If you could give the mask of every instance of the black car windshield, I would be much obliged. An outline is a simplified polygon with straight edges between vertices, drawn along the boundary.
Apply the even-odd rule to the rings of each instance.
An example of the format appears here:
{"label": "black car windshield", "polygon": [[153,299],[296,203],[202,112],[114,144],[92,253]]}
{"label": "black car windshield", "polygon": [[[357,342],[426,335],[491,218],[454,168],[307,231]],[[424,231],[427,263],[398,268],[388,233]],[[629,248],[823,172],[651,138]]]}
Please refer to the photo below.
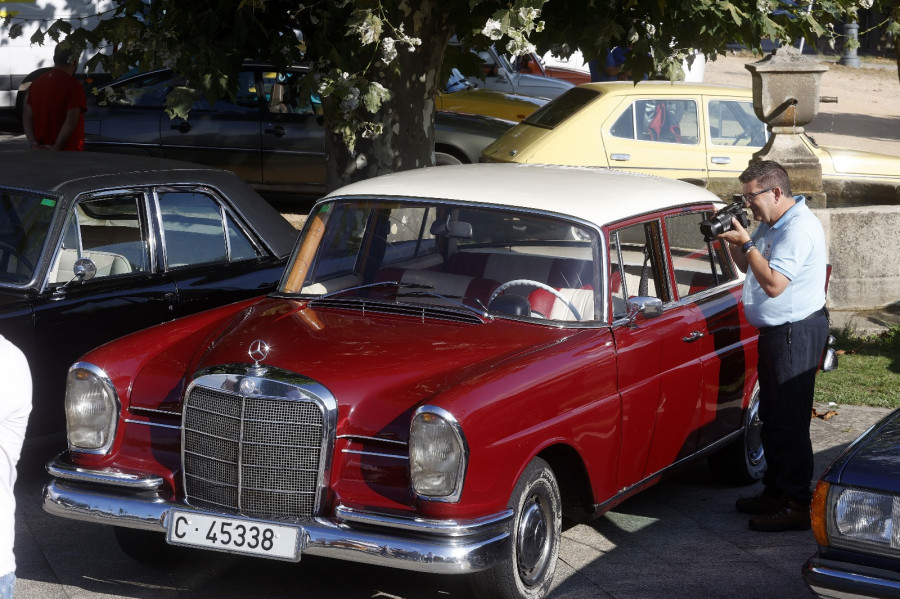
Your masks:
{"label": "black car windshield", "polygon": [[[596,283],[596,233],[568,220],[520,211],[433,202],[340,199],[317,207],[280,286],[280,293],[324,298],[359,299],[447,306],[463,304],[484,311],[501,310],[490,303],[500,295],[516,294],[522,301],[506,298],[505,303],[519,301],[520,307],[538,291],[545,294],[545,312],[549,312],[558,296],[576,297],[583,306],[573,310],[567,306],[557,308],[562,320],[593,320]],[[516,316],[551,317],[547,314],[535,315],[523,307]]]}
{"label": "black car windshield", "polygon": [[47,241],[47,236],[57,203],[56,199],[39,194],[0,188],[0,283],[20,284],[27,283],[33,279],[43,249]]}

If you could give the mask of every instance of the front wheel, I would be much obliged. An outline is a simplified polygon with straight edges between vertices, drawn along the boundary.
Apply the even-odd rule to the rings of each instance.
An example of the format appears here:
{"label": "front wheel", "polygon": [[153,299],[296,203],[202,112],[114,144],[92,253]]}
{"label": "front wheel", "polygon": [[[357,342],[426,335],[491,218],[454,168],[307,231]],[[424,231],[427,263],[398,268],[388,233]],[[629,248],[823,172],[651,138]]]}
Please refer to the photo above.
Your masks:
{"label": "front wheel", "polygon": [[734,484],[749,484],[759,481],[765,473],[767,466],[761,435],[762,422],[759,416],[759,389],[758,384],[754,389],[747,411],[744,428],[741,437],[725,448],[709,457],[708,462],[712,473],[718,478]]}
{"label": "front wheel", "polygon": [[540,458],[535,458],[528,465],[514,488],[508,507],[513,510],[511,553],[509,559],[491,569],[475,573],[470,576],[471,586],[476,596],[481,598],[524,599],[540,599],[547,595],[553,578],[559,551],[562,524],[560,491],[554,474],[548,463]]}

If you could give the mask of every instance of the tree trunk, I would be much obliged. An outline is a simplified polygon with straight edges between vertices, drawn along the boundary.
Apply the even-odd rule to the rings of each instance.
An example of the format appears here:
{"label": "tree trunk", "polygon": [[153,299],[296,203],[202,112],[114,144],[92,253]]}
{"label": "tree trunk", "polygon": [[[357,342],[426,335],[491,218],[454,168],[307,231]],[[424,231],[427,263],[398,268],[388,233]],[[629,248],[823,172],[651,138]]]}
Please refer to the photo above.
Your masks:
{"label": "tree trunk", "polygon": [[348,148],[330,116],[333,112],[326,99],[325,124],[326,133],[325,146],[327,169],[327,190],[331,191],[345,184],[387,173],[434,165],[434,102],[436,91],[443,82],[438,81],[444,50],[452,34],[446,13],[440,13],[432,0],[424,0],[409,15],[401,16],[406,34],[422,39],[422,44],[411,53],[406,46],[397,45],[398,55],[390,65],[370,73],[369,81],[379,81],[391,92],[391,96],[376,114],[371,115],[371,122],[382,125],[382,133],[368,138],[357,137],[353,152]]}

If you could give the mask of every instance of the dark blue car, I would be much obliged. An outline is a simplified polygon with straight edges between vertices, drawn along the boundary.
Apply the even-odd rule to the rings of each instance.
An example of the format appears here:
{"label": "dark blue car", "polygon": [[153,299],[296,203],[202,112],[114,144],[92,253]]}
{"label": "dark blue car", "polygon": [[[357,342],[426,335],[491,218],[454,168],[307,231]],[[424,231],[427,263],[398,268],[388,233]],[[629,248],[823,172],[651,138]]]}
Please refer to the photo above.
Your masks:
{"label": "dark blue car", "polygon": [[810,588],[822,598],[900,597],[900,410],[896,410],[884,418],[856,440],[827,469],[818,483],[812,507],[813,530],[819,546],[817,552],[804,565],[803,576]]}

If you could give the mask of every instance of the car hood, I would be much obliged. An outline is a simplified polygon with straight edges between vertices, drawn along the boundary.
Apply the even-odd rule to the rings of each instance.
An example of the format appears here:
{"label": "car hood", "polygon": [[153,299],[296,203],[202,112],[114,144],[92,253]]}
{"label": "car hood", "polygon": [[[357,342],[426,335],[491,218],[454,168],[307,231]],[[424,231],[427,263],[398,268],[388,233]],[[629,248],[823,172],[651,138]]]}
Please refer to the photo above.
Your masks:
{"label": "car hood", "polygon": [[830,157],[835,173],[845,175],[869,175],[883,177],[895,177],[900,181],[900,157],[841,148],[820,147]]}
{"label": "car hood", "polygon": [[838,461],[837,483],[885,491],[900,495],[900,410],[896,410],[873,427],[853,444]]}
{"label": "car hood", "polygon": [[[371,306],[364,310],[329,307],[325,301],[314,307],[305,302],[268,298],[248,307],[235,315],[230,324],[202,345],[205,349],[194,358],[191,371],[198,372],[228,364],[241,364],[234,370],[241,372],[252,364],[248,351],[255,339],[267,343],[271,350],[259,364],[301,375],[326,386],[337,402],[339,413],[339,434],[406,440],[411,412],[420,404],[457,383],[524,352],[530,353],[544,345],[557,343],[577,331],[497,319],[481,323],[475,318],[463,322],[377,312]],[[133,394],[131,404],[134,408],[137,401],[151,401],[145,408],[155,408],[152,393]],[[158,367],[144,370],[159,373]],[[147,399],[136,401],[137,394]]]}

